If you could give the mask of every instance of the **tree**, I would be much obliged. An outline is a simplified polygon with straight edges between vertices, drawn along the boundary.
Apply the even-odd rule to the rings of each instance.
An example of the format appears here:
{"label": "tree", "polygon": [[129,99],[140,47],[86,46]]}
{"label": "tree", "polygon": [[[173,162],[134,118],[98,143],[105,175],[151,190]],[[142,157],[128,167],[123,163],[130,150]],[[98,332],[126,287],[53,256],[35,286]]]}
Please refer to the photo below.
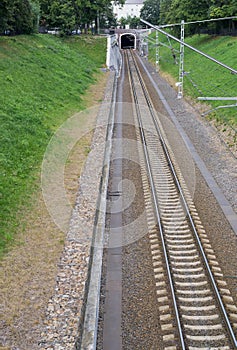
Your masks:
{"label": "tree", "polygon": [[[237,12],[237,4],[236,0],[222,0],[224,1],[216,0],[211,0],[211,4],[209,14],[211,19],[212,18],[221,18],[235,16]],[[221,33],[227,29],[228,32],[231,32],[231,30],[235,30],[235,21],[231,21],[227,20],[225,21],[214,22],[210,24],[209,24],[208,28],[212,30],[215,34]]]}
{"label": "tree", "polygon": [[14,29],[15,34],[28,34],[32,33],[33,29],[33,23],[32,9],[30,4],[28,0],[15,0],[14,16],[10,21],[10,23]]}
{"label": "tree", "polygon": [[237,12],[237,4],[236,0],[222,0],[224,1],[216,0],[211,0],[210,13],[210,17],[213,18],[219,18],[224,17],[235,16]]}
{"label": "tree", "polygon": [[107,28],[116,27],[117,25],[117,20],[113,13],[112,3],[111,6],[108,7],[105,12],[103,12],[100,16],[100,24],[101,28]]}
{"label": "tree", "polygon": [[33,30],[34,32],[38,32],[39,23],[40,15],[40,6],[38,0],[32,1],[33,0],[29,0],[30,6],[31,6],[32,18],[32,24]]}
{"label": "tree", "polygon": [[[186,22],[192,21],[196,21],[208,18],[209,6],[209,0],[200,0],[196,1],[190,0],[172,0],[169,10],[167,14],[166,19],[168,23],[180,23],[182,19]],[[185,32],[187,35],[194,34],[198,29],[199,31],[199,26],[195,25],[190,25],[185,27]],[[177,32],[176,28],[173,32]]]}
{"label": "tree", "polygon": [[9,0],[2,0],[0,3],[0,33],[4,33],[6,30],[10,30],[9,25],[8,26],[9,19],[12,19],[13,17],[13,13],[12,9],[13,9]]}
{"label": "tree", "polygon": [[[233,16],[237,13],[237,0],[198,0],[194,1],[192,0],[160,0],[160,24],[165,24],[180,23],[182,19],[186,22],[203,20],[211,18],[217,18]],[[185,26],[185,35],[193,34],[200,31],[201,28],[206,29],[207,28],[215,33],[220,33],[227,29],[230,31],[235,29],[235,21],[220,21],[218,22],[212,22],[200,25],[194,24]],[[173,27],[173,33],[179,35],[179,27]]]}
{"label": "tree", "polygon": [[131,16],[130,24],[130,28],[132,28],[137,29],[139,26],[141,22],[140,21],[140,17],[133,16],[132,18]]}
{"label": "tree", "polygon": [[[41,10],[41,17],[40,21],[41,25],[48,27],[59,27],[62,31],[66,33],[71,31],[72,27],[77,29],[82,26],[85,28],[89,28],[93,23],[93,26],[97,26],[98,22],[100,22],[105,25],[110,23],[114,23],[114,18],[112,14],[112,5],[110,0],[40,0]],[[125,0],[118,0],[115,2],[123,4]]]}
{"label": "tree", "polygon": [[126,25],[129,24],[128,18],[122,17],[120,19],[120,26],[123,28],[125,28]]}
{"label": "tree", "polygon": [[72,0],[72,4],[74,9],[75,21],[75,28],[78,29],[79,29],[80,25],[81,11],[81,0]]}
{"label": "tree", "polygon": [[167,17],[167,16],[169,12],[172,1],[173,0],[160,0],[160,24],[166,24],[168,22]]}
{"label": "tree", "polygon": [[[108,26],[109,24],[114,25],[116,24],[116,20],[113,14],[112,9],[112,4],[110,0],[92,0],[90,1],[86,0],[82,0],[82,8],[83,8],[81,20],[82,24],[87,28],[91,25],[95,26],[95,30],[98,31],[98,26],[99,24],[103,25]],[[115,1],[115,3],[124,4],[125,0],[118,0],[120,1]]]}
{"label": "tree", "polygon": [[52,0],[39,0],[40,2],[40,25],[43,26],[47,27],[49,25],[50,21],[50,10],[52,2]]}
{"label": "tree", "polygon": [[142,8],[140,12],[140,17],[145,20],[153,24],[159,24],[160,20],[160,1],[158,0],[145,0]]}
{"label": "tree", "polygon": [[180,22],[181,20],[188,21],[193,21],[198,20],[207,19],[207,16],[209,8],[209,4],[207,0],[201,0],[197,1],[189,0],[173,0],[171,4],[169,13],[168,17],[171,22]]}
{"label": "tree", "polygon": [[33,32],[38,25],[39,9],[39,5],[37,0],[3,0],[0,4],[0,32],[9,32],[13,34],[29,34]]}
{"label": "tree", "polygon": [[50,24],[52,27],[56,27],[60,29],[60,31],[64,34],[69,34],[74,29],[75,25],[75,13],[74,9],[70,0],[67,1],[63,0],[53,0],[50,9]]}

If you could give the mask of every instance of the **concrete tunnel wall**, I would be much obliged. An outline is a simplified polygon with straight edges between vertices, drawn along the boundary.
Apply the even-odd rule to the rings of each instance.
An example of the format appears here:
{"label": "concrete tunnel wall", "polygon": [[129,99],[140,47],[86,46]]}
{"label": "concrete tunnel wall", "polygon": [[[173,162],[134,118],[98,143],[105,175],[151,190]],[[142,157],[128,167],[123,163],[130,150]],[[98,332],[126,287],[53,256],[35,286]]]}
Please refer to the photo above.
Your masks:
{"label": "concrete tunnel wall", "polygon": [[136,35],[132,33],[124,33],[120,35],[120,49],[136,49]]}

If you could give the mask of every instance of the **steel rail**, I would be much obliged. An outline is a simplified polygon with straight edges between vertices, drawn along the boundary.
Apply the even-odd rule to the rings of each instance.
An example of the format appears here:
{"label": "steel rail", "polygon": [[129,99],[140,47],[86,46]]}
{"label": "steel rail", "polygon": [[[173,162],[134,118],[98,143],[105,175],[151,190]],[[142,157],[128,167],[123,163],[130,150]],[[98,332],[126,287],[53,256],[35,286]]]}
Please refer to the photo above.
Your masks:
{"label": "steel rail", "polygon": [[237,74],[237,70],[233,68],[232,68],[225,64],[217,60],[211,56],[201,51],[190,45],[170,34],[161,29],[159,28],[161,27],[152,24],[142,19],[140,19],[140,21],[153,28],[166,36],[167,36],[181,44],[187,47],[192,50],[208,59],[225,68],[231,72],[233,74]]}
{"label": "steel rail", "polygon": [[179,313],[175,293],[174,286],[171,274],[170,266],[165,244],[165,240],[163,232],[163,227],[161,221],[161,217],[159,209],[158,201],[156,192],[152,173],[150,164],[151,163],[147,148],[147,144],[140,112],[139,106],[139,102],[137,97],[135,85],[131,69],[128,58],[128,54],[126,52],[126,57],[131,85],[136,109],[137,117],[139,125],[139,129],[142,141],[145,158],[151,189],[153,199],[154,203],[154,207],[157,221],[161,236],[162,245],[164,253],[165,260],[170,286],[172,297],[173,304],[175,311],[176,321],[177,323],[180,340],[182,350],[186,350],[184,339]]}
{"label": "steel rail", "polygon": [[179,192],[186,212],[193,231],[194,235],[202,256],[209,278],[220,308],[228,331],[235,348],[237,348],[237,340],[227,314],[225,307],[223,303],[217,286],[207,258],[201,242],[191,214],[181,186],[178,178],[172,161],[164,139],[159,128],[152,103],[149,96],[146,86],[143,80],[139,69],[134,57],[134,53],[131,53],[138,76],[140,82],[148,105],[150,110],[155,127],[159,136],[168,162],[177,187]]}

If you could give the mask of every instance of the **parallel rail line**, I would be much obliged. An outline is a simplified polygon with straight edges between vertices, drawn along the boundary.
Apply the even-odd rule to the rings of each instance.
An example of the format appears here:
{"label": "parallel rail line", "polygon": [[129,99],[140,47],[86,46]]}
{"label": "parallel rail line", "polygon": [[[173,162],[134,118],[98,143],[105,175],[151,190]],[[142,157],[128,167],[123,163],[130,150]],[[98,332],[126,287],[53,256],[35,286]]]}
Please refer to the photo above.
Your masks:
{"label": "parallel rail line", "polygon": [[[147,173],[142,174],[144,183],[146,183],[145,197],[153,202],[148,201],[147,210],[149,214],[153,213],[153,217],[148,224],[150,228],[151,251],[155,275],[157,291],[157,297],[160,313],[161,328],[164,332],[163,338],[165,348],[174,349],[216,349],[224,350],[237,348],[236,329],[237,309],[231,296],[214,253],[194,205],[179,168],[168,145],[137,64],[133,53],[127,50],[124,54],[128,66],[129,76],[135,108],[140,139],[143,146],[142,156]],[[169,280],[169,287],[164,283],[165,278]],[[171,315],[175,315],[175,323],[173,320]],[[173,296],[171,304],[169,295]],[[165,261],[165,268],[161,262]]]}

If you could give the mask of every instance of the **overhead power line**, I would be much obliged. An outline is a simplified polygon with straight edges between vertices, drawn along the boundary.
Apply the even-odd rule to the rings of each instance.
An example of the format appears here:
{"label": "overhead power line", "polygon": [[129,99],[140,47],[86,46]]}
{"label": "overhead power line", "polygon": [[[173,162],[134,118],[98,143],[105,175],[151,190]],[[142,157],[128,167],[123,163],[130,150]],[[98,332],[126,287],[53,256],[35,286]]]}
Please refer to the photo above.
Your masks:
{"label": "overhead power line", "polygon": [[142,22],[158,31],[163,34],[171,38],[176,41],[192,50],[201,55],[212,61],[228,70],[233,74],[237,74],[237,70],[217,60],[211,56],[203,52],[188,44],[183,41],[180,40],[174,36],[168,33],[161,29],[159,28],[161,27],[152,24],[145,20],[141,19],[140,18],[141,22]]}
{"label": "overhead power line", "polygon": [[[234,17],[229,17],[219,18],[204,20],[194,21],[188,22],[184,22],[184,24],[191,24],[202,23],[216,21],[224,20],[237,19],[237,16],[232,16]],[[176,26],[180,26],[182,24],[180,23],[175,23],[173,24],[159,25],[159,28],[163,28]]]}

